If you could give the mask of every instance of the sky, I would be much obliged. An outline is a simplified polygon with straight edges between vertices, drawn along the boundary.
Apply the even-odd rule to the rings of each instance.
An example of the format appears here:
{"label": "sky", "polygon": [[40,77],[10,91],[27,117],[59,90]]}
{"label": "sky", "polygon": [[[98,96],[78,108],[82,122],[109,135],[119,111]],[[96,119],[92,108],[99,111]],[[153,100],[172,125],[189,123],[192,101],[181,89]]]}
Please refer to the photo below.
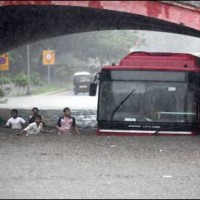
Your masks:
{"label": "sky", "polygon": [[200,38],[182,35],[180,34],[176,34],[160,32],[148,31],[141,31],[144,32],[145,41],[146,45],[142,45],[140,48],[140,50],[152,51],[176,52],[195,53],[200,52]]}

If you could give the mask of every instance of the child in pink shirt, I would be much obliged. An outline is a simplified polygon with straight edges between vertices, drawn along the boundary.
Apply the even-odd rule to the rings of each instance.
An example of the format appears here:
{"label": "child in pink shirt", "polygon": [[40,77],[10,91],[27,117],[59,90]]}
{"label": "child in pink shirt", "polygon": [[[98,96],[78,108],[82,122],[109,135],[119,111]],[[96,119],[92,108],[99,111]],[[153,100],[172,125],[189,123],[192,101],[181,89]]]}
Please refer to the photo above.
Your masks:
{"label": "child in pink shirt", "polygon": [[64,116],[59,118],[59,120],[58,120],[56,128],[57,128],[59,136],[61,134],[71,134],[71,131],[73,127],[76,130],[77,134],[81,134],[80,133],[77,127],[76,126],[76,122],[74,117],[71,117],[71,113],[70,108],[66,107],[65,109],[64,107],[63,113],[64,111]]}

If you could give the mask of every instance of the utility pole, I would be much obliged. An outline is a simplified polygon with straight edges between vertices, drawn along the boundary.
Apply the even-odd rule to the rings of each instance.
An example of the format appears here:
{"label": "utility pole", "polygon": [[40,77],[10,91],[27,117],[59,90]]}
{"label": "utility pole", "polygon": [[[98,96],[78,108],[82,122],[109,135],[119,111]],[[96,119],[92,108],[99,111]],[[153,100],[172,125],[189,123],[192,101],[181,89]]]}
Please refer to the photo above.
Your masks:
{"label": "utility pole", "polygon": [[50,70],[51,72],[50,68],[50,65],[48,65],[48,85],[50,85],[51,81],[51,77]]}
{"label": "utility pole", "polygon": [[1,88],[3,91],[3,80],[4,74],[3,76],[3,72],[2,70],[1,76],[2,80],[1,81]]}
{"label": "utility pole", "polygon": [[27,88],[27,95],[31,94],[30,93],[30,47],[28,43],[27,46],[27,74],[29,81]]}
{"label": "utility pole", "polygon": [[[48,65],[48,85],[50,85],[51,81],[51,72],[50,74],[51,71],[49,63]],[[51,59],[51,55],[49,54],[47,54],[47,59],[50,60]],[[50,50],[48,47],[48,52]]]}

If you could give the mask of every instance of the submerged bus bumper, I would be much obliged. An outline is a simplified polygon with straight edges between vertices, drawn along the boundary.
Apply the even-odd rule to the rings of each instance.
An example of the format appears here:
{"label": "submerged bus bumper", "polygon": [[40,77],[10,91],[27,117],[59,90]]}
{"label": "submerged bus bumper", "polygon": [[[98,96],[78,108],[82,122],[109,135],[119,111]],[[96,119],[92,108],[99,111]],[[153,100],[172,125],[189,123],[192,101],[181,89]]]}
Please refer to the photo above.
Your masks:
{"label": "submerged bus bumper", "polygon": [[162,135],[196,135],[199,133],[196,131],[193,132],[189,131],[161,131],[163,130],[158,131],[152,130],[154,131],[147,130],[149,131],[141,130],[122,130],[106,129],[99,129],[98,127],[97,131],[97,135],[108,136],[114,135],[119,136],[145,136]]}

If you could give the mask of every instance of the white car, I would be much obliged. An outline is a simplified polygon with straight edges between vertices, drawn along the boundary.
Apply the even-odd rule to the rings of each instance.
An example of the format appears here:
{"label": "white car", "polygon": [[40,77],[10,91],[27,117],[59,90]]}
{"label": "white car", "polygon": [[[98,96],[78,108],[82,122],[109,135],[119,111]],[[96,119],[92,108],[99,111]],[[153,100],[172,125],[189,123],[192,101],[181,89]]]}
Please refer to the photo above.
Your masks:
{"label": "white car", "polygon": [[76,96],[79,93],[89,93],[90,84],[92,81],[92,77],[91,73],[83,71],[81,72],[76,72],[73,77],[74,93]]}

